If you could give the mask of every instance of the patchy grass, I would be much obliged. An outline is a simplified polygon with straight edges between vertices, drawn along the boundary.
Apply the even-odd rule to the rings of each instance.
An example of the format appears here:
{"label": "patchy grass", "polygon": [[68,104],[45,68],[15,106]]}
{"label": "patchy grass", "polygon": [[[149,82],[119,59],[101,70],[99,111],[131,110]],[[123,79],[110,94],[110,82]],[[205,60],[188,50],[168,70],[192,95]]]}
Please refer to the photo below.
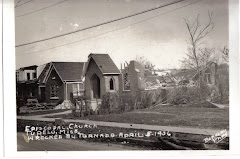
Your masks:
{"label": "patchy grass", "polygon": [[229,129],[229,109],[207,108],[180,107],[167,106],[165,107],[162,106],[151,109],[140,110],[136,110],[131,112],[127,112],[119,114],[94,115],[83,117],[76,117],[71,114],[66,114],[62,115],[52,116],[53,118],[57,118],[76,119],[80,119],[100,121],[114,122],[129,123],[142,124],[157,125],[166,126],[189,127],[199,128],[218,129]]}

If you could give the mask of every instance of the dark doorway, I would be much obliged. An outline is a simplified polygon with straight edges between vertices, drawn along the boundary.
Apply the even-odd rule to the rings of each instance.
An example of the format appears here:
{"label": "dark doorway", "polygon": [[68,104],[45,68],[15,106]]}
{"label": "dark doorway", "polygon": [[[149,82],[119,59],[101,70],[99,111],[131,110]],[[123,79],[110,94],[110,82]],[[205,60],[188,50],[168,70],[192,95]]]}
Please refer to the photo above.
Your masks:
{"label": "dark doorway", "polygon": [[40,89],[41,95],[40,93],[41,102],[45,102],[46,98],[45,87],[40,87]]}
{"label": "dark doorway", "polygon": [[100,78],[95,74],[93,74],[91,78],[91,82],[92,94],[92,98],[100,98]]}

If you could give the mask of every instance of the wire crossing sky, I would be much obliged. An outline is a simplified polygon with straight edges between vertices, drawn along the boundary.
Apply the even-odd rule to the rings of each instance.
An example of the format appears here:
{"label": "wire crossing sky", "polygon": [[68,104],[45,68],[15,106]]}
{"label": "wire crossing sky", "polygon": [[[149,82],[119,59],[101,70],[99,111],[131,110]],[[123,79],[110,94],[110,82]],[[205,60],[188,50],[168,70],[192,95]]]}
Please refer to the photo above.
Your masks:
{"label": "wire crossing sky", "polygon": [[[21,17],[34,13],[44,10],[57,5],[67,1],[69,0],[65,0],[54,4],[40,9],[30,12],[20,15],[16,16],[17,18]],[[31,0],[29,1],[17,6],[18,7],[24,4],[31,2],[33,0]]]}
{"label": "wire crossing sky", "polygon": [[[22,47],[16,47],[16,68],[34,65],[41,65],[51,61],[80,62],[86,62],[87,58],[90,53],[108,53],[118,67],[126,61],[134,60],[138,56],[143,56],[154,64],[158,69],[171,68],[179,68],[181,65],[180,61],[186,56],[188,45],[186,41],[189,37],[184,19],[192,21],[199,15],[200,22],[203,26],[208,20],[208,11],[213,12],[213,17],[214,29],[204,40],[204,46],[215,47],[217,50],[223,46],[228,45],[228,0],[187,0],[142,14],[90,29],[83,31],[75,32],[84,28],[111,21],[127,15],[131,15],[170,3],[169,0],[123,0],[119,1],[111,0],[71,0],[66,2],[35,13],[15,19],[15,40],[16,45],[29,43],[45,39],[68,33],[73,34],[36,43]],[[15,15],[20,15],[35,11],[48,6],[61,2],[62,0],[34,0],[15,9]],[[18,4],[22,4],[30,0],[23,0]]]}
{"label": "wire crossing sky", "polygon": [[122,20],[128,18],[142,14],[158,9],[171,5],[184,1],[185,0],[179,0],[177,1],[171,2],[157,7],[153,8],[143,11],[130,15],[119,18],[105,22],[98,24],[85,28],[74,31],[67,33],[59,35],[53,37],[47,38],[40,40],[27,43],[23,44],[17,45],[14,47],[18,47],[32,44],[44,41],[49,40],[60,37],[68,35],[82,31],[83,31],[97,27],[111,23]]}
{"label": "wire crossing sky", "polygon": [[[21,0],[19,1],[19,3],[17,4],[15,8],[20,7],[20,6],[23,6],[24,4],[30,3],[31,1],[33,1],[33,0],[29,0],[29,1],[19,4]],[[19,4],[19,5],[18,4]]]}
{"label": "wire crossing sky", "polygon": [[159,15],[153,16],[155,17],[150,17],[150,18],[139,21],[135,23],[130,24],[116,29],[112,30],[102,33],[98,34],[94,36],[93,36],[83,39],[75,41],[61,45],[45,49],[32,52],[28,52],[23,54],[19,54],[15,56],[19,56],[29,54],[36,53],[49,50],[65,46],[78,43],[79,42],[93,38],[100,36],[116,31],[127,28],[127,27],[138,24],[144,22],[148,21],[149,20],[153,19],[165,14],[172,12],[176,10],[181,9],[188,6],[196,3],[202,0],[197,0],[199,1],[196,1],[192,3],[190,3],[188,4],[177,8],[161,14]]}

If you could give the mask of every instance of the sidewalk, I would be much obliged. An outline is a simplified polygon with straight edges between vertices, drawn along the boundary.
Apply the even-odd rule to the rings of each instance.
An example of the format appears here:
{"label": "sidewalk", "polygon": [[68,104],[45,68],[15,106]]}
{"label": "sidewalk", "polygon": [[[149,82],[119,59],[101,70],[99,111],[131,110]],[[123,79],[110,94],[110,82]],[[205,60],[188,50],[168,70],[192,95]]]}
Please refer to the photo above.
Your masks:
{"label": "sidewalk", "polygon": [[64,114],[68,114],[72,112],[72,110],[67,110],[67,111],[56,113],[46,114],[36,115],[32,115],[32,118],[34,116],[35,117],[39,117],[37,118],[47,116],[52,116]]}
{"label": "sidewalk", "polygon": [[221,109],[228,108],[230,106],[227,105],[214,103],[210,102],[212,104],[216,106]]}
{"label": "sidewalk", "polygon": [[229,106],[230,105],[224,104],[219,104],[208,101],[210,103],[221,109],[228,108]]}
{"label": "sidewalk", "polygon": [[[95,121],[87,120],[69,119],[65,119],[63,120],[67,123],[77,123],[90,124],[94,124],[100,126],[114,127],[125,128],[140,129],[156,131],[166,131],[178,133],[196,134],[199,135],[208,135],[206,136],[214,135],[222,130],[206,129],[192,128],[186,127],[182,127],[164,126],[155,125],[137,124],[125,123],[111,122]],[[68,112],[62,112],[60,113],[46,114],[42,115],[30,116],[17,116],[17,119],[24,120],[31,120],[42,121],[55,122],[55,118],[48,118],[44,117],[44,116],[64,114]],[[230,133],[227,130],[228,134]]]}

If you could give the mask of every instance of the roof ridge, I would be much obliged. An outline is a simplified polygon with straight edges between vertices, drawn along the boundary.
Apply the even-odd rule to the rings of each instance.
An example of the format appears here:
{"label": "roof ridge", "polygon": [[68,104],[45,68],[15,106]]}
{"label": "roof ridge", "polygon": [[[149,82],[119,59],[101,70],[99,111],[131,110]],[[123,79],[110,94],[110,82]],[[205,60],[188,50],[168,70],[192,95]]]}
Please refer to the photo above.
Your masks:
{"label": "roof ridge", "polygon": [[84,62],[64,62],[56,61],[58,62],[54,61],[52,61],[48,63],[86,63]]}
{"label": "roof ridge", "polygon": [[95,54],[91,53],[90,55],[89,53],[87,65],[85,70],[84,73],[85,74],[91,60],[92,59],[95,63],[103,75],[104,74],[112,74],[110,73],[116,74],[120,74],[120,72],[116,65],[112,59],[109,54]]}
{"label": "roof ridge", "polygon": [[91,54],[94,55],[110,55],[107,53],[90,53],[91,56]]}

